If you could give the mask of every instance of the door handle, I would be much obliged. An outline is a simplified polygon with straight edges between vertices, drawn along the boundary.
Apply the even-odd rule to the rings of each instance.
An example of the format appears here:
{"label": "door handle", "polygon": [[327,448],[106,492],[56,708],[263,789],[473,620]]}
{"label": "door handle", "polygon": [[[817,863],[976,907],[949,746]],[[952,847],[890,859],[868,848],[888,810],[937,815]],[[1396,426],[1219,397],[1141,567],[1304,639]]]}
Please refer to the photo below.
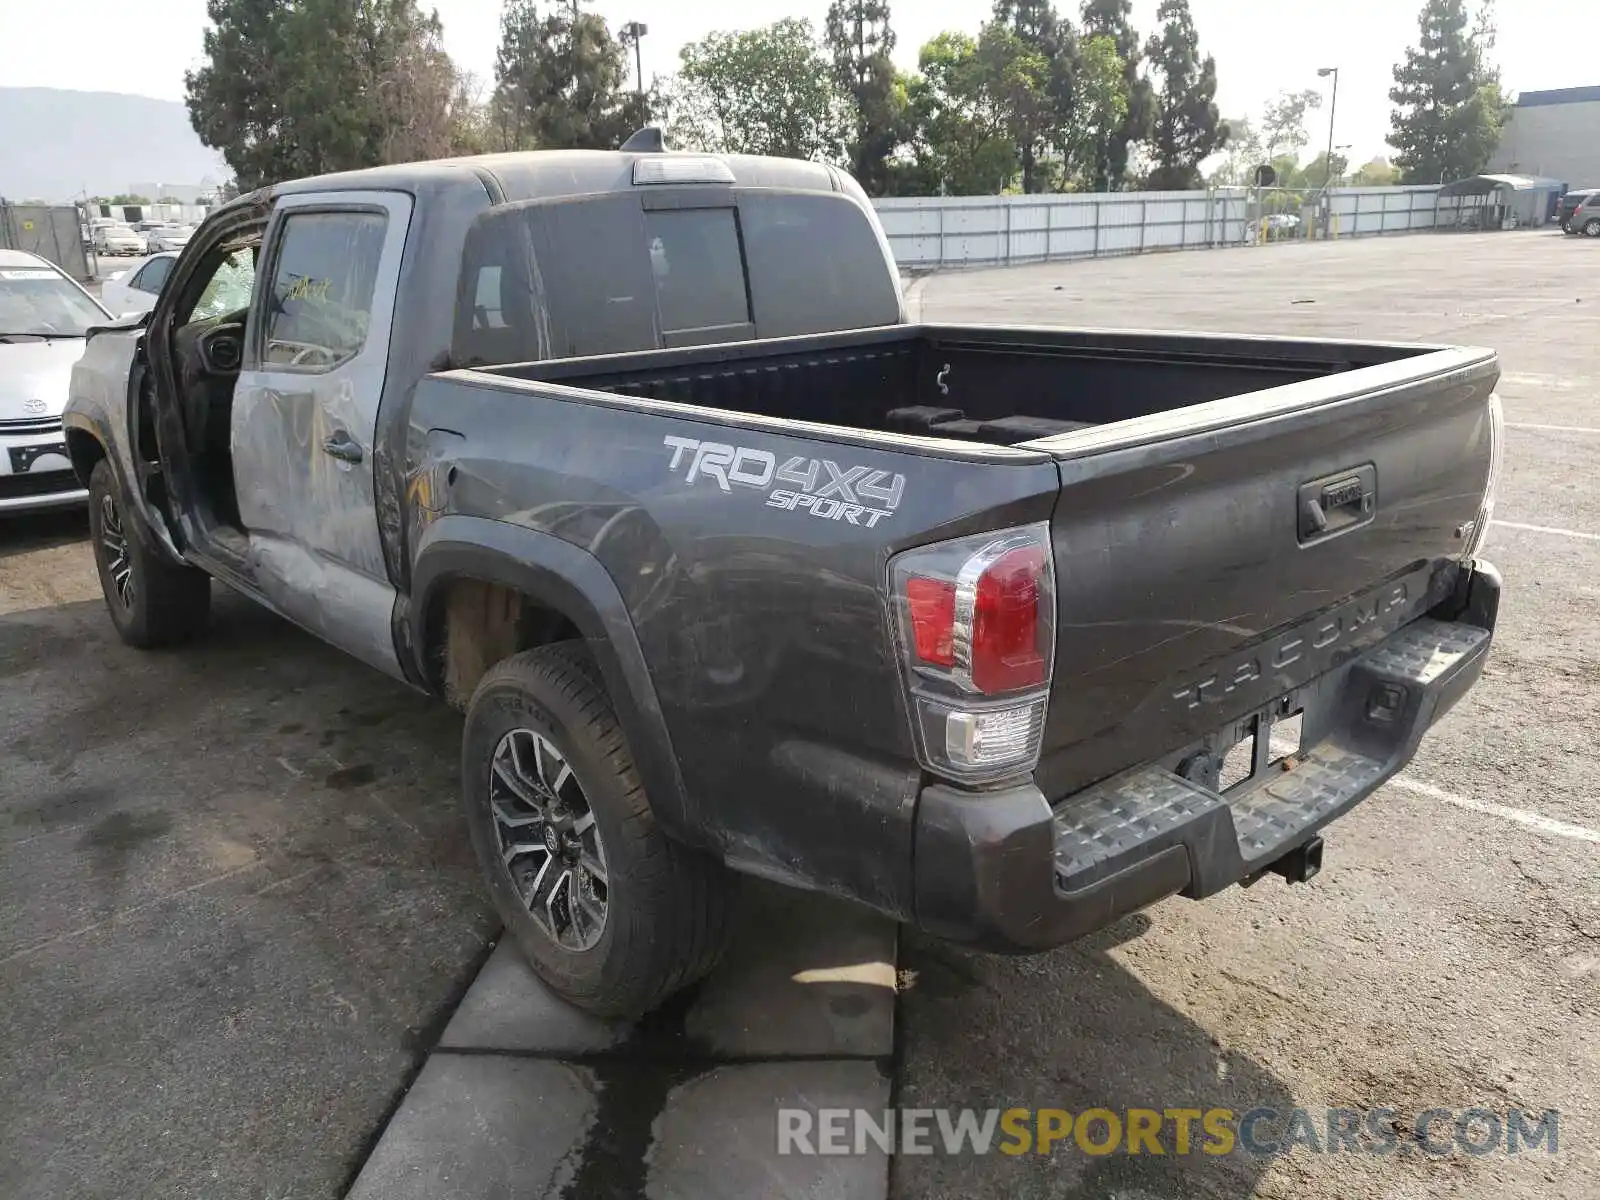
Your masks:
{"label": "door handle", "polygon": [[362,447],[343,429],[336,431],[326,439],[323,445],[324,452],[335,458],[348,463],[360,463],[363,459]]}

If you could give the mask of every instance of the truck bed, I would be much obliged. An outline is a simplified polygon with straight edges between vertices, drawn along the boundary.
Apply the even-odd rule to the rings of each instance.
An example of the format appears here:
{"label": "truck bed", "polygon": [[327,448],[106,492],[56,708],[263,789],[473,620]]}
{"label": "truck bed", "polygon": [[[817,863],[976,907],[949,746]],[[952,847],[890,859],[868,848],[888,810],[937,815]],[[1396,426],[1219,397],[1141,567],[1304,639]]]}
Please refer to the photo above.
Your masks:
{"label": "truck bed", "polygon": [[1095,426],[1158,414],[1285,385],[1334,376],[1426,355],[1432,347],[1263,338],[1112,331],[940,326],[898,326],[885,329],[586,358],[515,363],[484,369],[490,374],[762,416],[838,425],[860,430],[951,438],[1001,445],[1018,445]]}

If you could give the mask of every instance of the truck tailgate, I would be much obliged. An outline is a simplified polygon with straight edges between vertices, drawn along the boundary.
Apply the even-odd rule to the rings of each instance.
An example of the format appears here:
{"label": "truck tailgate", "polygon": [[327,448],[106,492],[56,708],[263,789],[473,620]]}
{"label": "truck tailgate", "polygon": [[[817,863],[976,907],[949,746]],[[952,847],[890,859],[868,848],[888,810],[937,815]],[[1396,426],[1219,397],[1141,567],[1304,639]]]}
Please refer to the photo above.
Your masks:
{"label": "truck tailgate", "polygon": [[1063,488],[1051,523],[1057,582],[1056,658],[1043,751],[1036,780],[1052,801],[1135,763],[1157,759],[1246,716],[1358,654],[1444,599],[1480,511],[1492,459],[1488,400],[1499,374],[1492,352],[1450,350],[1042,441],[1058,459]]}

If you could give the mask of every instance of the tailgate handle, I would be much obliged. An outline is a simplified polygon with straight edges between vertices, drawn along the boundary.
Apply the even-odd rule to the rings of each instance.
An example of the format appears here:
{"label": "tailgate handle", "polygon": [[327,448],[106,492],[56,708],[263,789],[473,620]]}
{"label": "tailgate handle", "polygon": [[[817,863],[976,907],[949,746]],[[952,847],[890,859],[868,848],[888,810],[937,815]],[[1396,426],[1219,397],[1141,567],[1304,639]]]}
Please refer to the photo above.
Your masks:
{"label": "tailgate handle", "polygon": [[1302,484],[1298,490],[1299,540],[1302,544],[1321,539],[1366,523],[1372,519],[1376,506],[1376,490],[1375,467],[1370,463]]}

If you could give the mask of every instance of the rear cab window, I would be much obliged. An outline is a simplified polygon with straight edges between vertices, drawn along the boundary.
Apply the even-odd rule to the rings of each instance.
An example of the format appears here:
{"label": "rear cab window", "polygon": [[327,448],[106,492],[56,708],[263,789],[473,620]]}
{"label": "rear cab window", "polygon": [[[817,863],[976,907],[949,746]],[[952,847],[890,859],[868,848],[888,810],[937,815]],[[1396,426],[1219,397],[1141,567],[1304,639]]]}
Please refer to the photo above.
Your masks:
{"label": "rear cab window", "polygon": [[751,188],[673,193],[652,189],[503,205],[480,216],[468,234],[458,288],[453,359],[466,366],[636,351],[896,324],[901,316],[897,282],[870,219],[848,195],[828,192],[790,192]]}
{"label": "rear cab window", "polygon": [[751,335],[751,314],[736,211],[732,207],[645,212],[644,222],[660,326],[670,345],[676,335],[699,341],[737,340]]}

